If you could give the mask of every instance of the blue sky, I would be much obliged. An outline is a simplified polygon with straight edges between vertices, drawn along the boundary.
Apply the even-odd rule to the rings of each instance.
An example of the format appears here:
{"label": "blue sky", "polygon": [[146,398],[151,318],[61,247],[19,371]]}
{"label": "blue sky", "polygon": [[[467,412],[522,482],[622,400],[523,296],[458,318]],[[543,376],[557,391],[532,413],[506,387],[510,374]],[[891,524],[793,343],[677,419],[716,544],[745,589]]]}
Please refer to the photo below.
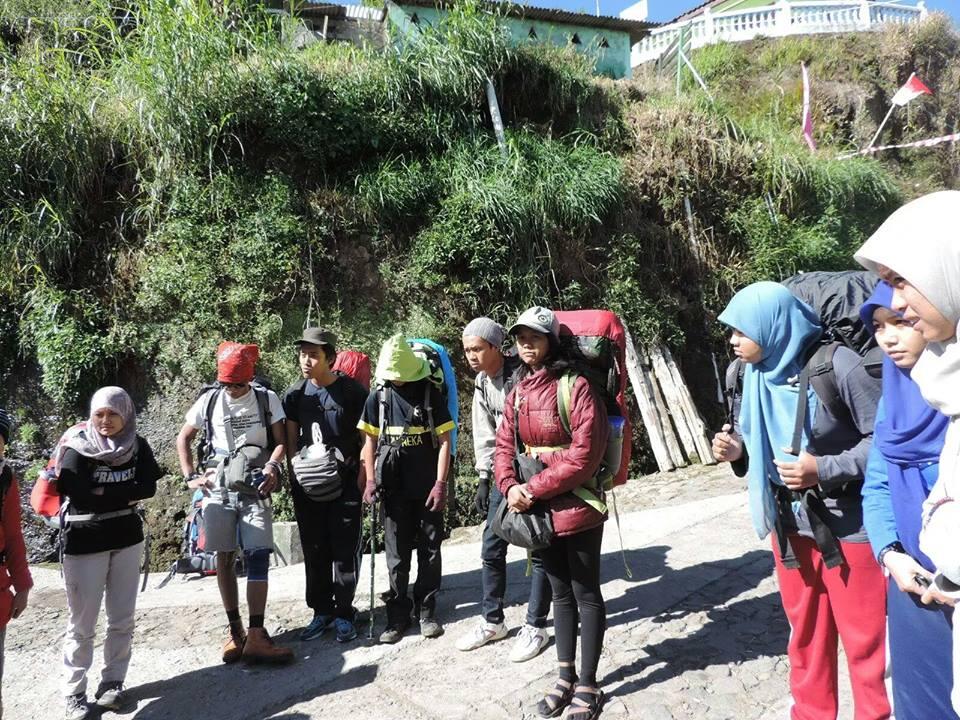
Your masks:
{"label": "blue sky", "polygon": [[[672,19],[689,8],[700,4],[705,0],[649,0],[648,4],[650,15],[649,19],[653,21],[662,21]],[[595,12],[595,0],[528,0],[528,4],[544,7],[554,7],[572,11]],[[927,9],[945,11],[953,17],[956,24],[960,25],[960,0],[926,0]],[[615,16],[623,9],[632,4],[636,0],[600,0],[600,14]],[[901,0],[906,4],[915,5],[917,0]]]}

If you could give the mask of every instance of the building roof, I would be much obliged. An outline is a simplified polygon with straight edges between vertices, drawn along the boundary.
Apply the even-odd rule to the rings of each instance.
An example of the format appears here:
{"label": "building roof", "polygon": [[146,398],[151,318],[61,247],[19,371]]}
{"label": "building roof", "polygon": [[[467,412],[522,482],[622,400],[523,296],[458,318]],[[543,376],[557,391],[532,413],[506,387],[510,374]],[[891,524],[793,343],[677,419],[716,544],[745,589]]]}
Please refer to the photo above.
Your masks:
{"label": "building roof", "polygon": [[[500,10],[509,16],[554,23],[620,31],[629,34],[631,44],[637,43],[650,32],[652,28],[657,27],[657,23],[645,22],[607,16],[598,16],[555,9],[537,7],[515,3],[485,2],[493,10]],[[393,0],[397,5],[438,8],[443,10],[456,4],[459,0]]]}
{"label": "building roof", "polygon": [[361,5],[344,5],[325,2],[314,3],[308,1],[297,8],[297,15],[308,17],[320,17],[324,16],[381,21],[384,17],[386,11],[382,8],[374,8]]}

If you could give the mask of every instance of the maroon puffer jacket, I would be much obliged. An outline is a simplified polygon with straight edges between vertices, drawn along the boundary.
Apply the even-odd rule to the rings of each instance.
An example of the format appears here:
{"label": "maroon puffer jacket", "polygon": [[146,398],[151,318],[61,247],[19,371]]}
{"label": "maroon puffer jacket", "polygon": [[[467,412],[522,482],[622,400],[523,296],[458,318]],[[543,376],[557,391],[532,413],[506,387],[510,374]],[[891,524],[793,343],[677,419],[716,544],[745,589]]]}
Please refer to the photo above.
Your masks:
{"label": "maroon puffer jacket", "polygon": [[[527,483],[526,488],[537,500],[548,500],[556,536],[570,535],[590,529],[604,522],[606,517],[570,492],[594,476],[604,456],[609,430],[605,409],[585,378],[577,377],[571,393],[570,421],[572,437],[564,430],[559,414],[557,400],[558,380],[543,369],[521,381],[505,399],[503,418],[497,432],[494,469],[497,486],[505,498],[511,487],[521,482],[516,476],[514,465],[515,446],[514,431],[515,416],[519,413],[519,433],[522,444],[529,447],[549,447],[569,444],[570,448],[542,454],[540,458],[546,468]],[[515,393],[520,395],[519,412],[515,412]]]}

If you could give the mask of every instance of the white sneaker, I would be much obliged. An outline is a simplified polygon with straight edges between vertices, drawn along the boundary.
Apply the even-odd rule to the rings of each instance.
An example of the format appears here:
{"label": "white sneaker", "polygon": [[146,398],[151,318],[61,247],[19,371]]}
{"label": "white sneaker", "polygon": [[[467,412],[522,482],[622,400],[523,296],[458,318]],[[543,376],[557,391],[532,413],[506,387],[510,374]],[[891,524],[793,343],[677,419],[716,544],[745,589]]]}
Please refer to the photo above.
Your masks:
{"label": "white sneaker", "polygon": [[513,662],[525,662],[535,657],[545,648],[549,641],[549,637],[545,629],[535,627],[526,623],[521,627],[510,654],[510,660]]}
{"label": "white sneaker", "polygon": [[504,623],[491,623],[483,621],[474,627],[472,631],[460,637],[456,644],[457,649],[461,651],[471,651],[481,647],[490,642],[500,640],[507,636],[507,630]]}

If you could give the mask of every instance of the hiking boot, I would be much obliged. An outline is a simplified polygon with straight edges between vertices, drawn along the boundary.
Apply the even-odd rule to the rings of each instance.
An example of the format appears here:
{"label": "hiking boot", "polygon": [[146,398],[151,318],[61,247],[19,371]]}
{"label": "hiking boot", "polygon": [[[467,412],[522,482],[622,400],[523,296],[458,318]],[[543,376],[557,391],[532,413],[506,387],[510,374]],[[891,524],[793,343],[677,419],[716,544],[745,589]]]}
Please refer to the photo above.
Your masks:
{"label": "hiking boot", "polygon": [[504,622],[493,623],[482,621],[476,625],[472,631],[460,637],[456,644],[457,649],[465,652],[477,649],[490,642],[501,640],[507,636],[507,630]]}
{"label": "hiking boot", "polygon": [[123,683],[118,680],[113,682],[101,682],[95,694],[96,705],[103,709],[114,710],[118,710],[125,704],[126,698],[123,688]]}
{"label": "hiking boot", "polygon": [[510,659],[513,662],[525,662],[535,657],[545,648],[549,641],[549,637],[545,629],[526,624],[521,627],[521,628],[511,650]]}
{"label": "hiking boot", "polygon": [[66,697],[65,720],[85,720],[89,714],[89,709],[85,693],[80,693]]}
{"label": "hiking boot", "polygon": [[390,625],[379,635],[379,643],[392,644],[399,642],[402,638],[406,631],[407,627],[399,625]]}
{"label": "hiking boot", "polygon": [[431,617],[425,617],[420,619],[420,632],[422,637],[429,638],[434,638],[438,637],[444,632],[441,624]]}
{"label": "hiking boot", "polygon": [[294,660],[294,652],[289,648],[276,646],[265,629],[259,628],[249,628],[247,638],[242,651],[242,658],[244,662],[253,663],[263,662],[273,664],[286,663]]}
{"label": "hiking boot", "polygon": [[314,616],[306,628],[301,632],[300,641],[309,641],[315,639],[320,636],[330,628],[334,622],[334,617],[330,615],[325,615],[319,614]]}
{"label": "hiking boot", "polygon": [[336,640],[340,643],[346,643],[356,638],[358,634],[354,624],[349,620],[341,618],[337,618],[334,622],[336,633]]}
{"label": "hiking boot", "polygon": [[222,659],[224,663],[229,664],[233,663],[241,659],[247,636],[243,634],[236,636],[230,633],[222,648]]}

